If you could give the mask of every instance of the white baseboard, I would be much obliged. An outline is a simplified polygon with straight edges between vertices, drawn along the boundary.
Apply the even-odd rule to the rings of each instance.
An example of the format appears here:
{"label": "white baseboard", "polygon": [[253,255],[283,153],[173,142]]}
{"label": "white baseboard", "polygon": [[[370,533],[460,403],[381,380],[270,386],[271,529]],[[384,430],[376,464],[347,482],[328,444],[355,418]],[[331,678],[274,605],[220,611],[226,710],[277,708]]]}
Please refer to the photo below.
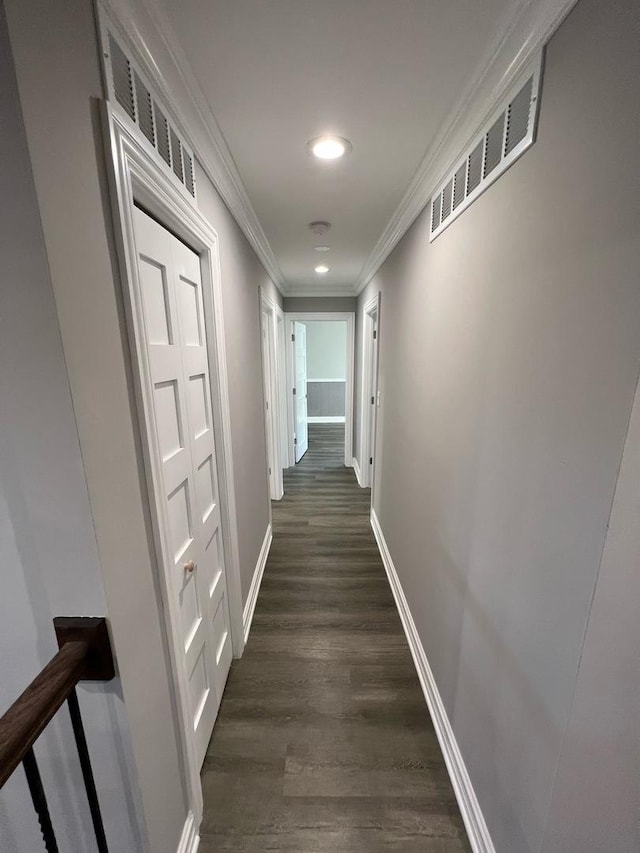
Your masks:
{"label": "white baseboard", "polygon": [[363,486],[360,466],[356,457],[353,457],[352,464],[357,479],[358,485],[362,488]]}
{"label": "white baseboard", "polygon": [[194,853],[198,850],[200,838],[196,824],[193,812],[189,812],[183,828],[180,841],[177,849],[177,853]]}
{"label": "white baseboard", "polygon": [[243,630],[245,643],[247,642],[260,587],[272,539],[272,526],[270,523],[267,528],[250,587],[243,614]]}
{"label": "white baseboard", "polygon": [[468,834],[473,853],[495,853],[495,849],[469,776],[424,649],[419,636],[398,576],[376,514],[372,508],[371,515],[371,524],[403,626],[422,688],[430,713],[465,826]]}
{"label": "white baseboard", "polygon": [[345,416],[307,416],[307,423],[345,423]]}

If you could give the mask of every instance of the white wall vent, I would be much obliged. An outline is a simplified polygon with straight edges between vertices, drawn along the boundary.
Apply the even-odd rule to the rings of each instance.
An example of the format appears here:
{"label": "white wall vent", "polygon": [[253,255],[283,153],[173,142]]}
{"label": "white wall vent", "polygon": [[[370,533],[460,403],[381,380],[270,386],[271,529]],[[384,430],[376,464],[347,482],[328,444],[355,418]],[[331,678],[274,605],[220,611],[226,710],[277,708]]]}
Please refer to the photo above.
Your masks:
{"label": "white wall vent", "polygon": [[465,154],[458,159],[456,167],[448,173],[431,200],[430,241],[436,237],[511,165],[535,140],[542,72],[542,54],[539,54],[520,77],[518,81],[475,138]]}
{"label": "white wall vent", "polygon": [[146,139],[153,147],[166,166],[185,189],[195,199],[195,184],[193,154],[167,117],[164,109],[160,107],[142,73],[127,55],[111,32],[106,30],[103,43],[107,46],[104,52],[106,67],[109,95],[135,124]]}

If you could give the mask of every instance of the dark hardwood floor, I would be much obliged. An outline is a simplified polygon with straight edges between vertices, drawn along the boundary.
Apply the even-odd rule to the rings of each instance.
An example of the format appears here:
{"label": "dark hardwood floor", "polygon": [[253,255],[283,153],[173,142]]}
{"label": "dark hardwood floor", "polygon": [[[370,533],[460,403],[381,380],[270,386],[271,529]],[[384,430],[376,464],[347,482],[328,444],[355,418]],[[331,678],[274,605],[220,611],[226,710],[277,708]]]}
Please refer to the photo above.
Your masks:
{"label": "dark hardwood floor", "polygon": [[309,451],[295,469],[285,472],[285,498],[273,506],[274,537],[244,658],[234,663],[203,769],[205,812],[201,833],[200,853],[279,851],[290,853],[377,853],[382,850],[397,853],[459,853],[470,848],[369,522],[369,490],[359,489],[352,470],[343,466],[343,426],[309,425]]}

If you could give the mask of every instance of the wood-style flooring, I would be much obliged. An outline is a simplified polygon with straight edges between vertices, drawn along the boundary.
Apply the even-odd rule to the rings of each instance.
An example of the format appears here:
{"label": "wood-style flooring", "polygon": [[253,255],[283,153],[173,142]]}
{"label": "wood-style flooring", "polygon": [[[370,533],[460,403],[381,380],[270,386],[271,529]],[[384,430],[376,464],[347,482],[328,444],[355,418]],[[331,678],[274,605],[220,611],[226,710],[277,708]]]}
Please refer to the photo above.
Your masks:
{"label": "wood-style flooring", "polygon": [[295,469],[285,472],[285,498],[273,506],[274,535],[247,647],[241,660],[234,662],[202,772],[205,810],[199,853],[278,851],[289,853],[383,853],[460,853],[470,848],[369,522],[370,491],[359,489],[352,470],[343,466],[343,425],[309,425],[309,450]]}

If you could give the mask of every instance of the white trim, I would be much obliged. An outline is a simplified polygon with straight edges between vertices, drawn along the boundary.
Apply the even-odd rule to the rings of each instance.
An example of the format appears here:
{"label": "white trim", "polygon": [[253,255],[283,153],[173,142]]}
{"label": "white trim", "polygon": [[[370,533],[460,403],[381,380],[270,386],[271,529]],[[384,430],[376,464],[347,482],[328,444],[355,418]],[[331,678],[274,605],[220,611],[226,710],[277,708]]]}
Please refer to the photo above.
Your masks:
{"label": "white trim", "polygon": [[[244,649],[241,587],[226,356],[218,242],[216,233],[139,143],[136,132],[104,101],[102,113],[111,190],[112,209],[132,362],[132,372],[150,508],[150,516],[156,553],[163,564],[169,564],[169,547],[160,472],[152,443],[154,431],[146,426],[153,423],[153,401],[148,398],[148,362],[141,330],[141,309],[139,297],[137,255],[133,218],[134,200],[140,203],[171,231],[186,241],[200,255],[202,276],[215,439],[217,449],[223,545],[232,642],[235,657],[239,657]],[[199,766],[195,755],[190,718],[191,713],[179,612],[165,573],[159,572],[158,584],[163,606],[161,615],[167,640],[167,665],[174,687],[179,745],[189,806],[198,825],[202,815],[202,791]]]}
{"label": "white trim", "polygon": [[[346,355],[347,353],[345,397],[346,408],[345,413],[345,444],[344,463],[346,467],[351,467],[353,455],[353,432],[355,372],[355,312],[288,312],[284,314],[286,323],[285,336],[286,343],[291,344],[294,322],[330,321],[335,322],[346,322],[347,329]],[[295,458],[294,435],[295,429],[293,411],[293,404],[288,404],[289,413],[288,424],[289,436],[290,464],[295,466]],[[289,345],[287,363],[287,389],[293,389],[294,385],[293,368],[293,347]]]}
{"label": "white trim", "polygon": [[352,465],[359,487],[363,487],[361,475],[360,468],[357,458],[354,456],[352,460]]}
{"label": "white trim", "polygon": [[[541,50],[531,60],[482,128],[478,132],[470,145],[457,159],[455,168],[445,176],[429,201],[430,220],[429,242],[433,241],[507,170],[535,142],[542,74],[543,54]],[[525,84],[530,78],[532,82],[527,132],[523,138],[509,153],[505,154],[508,126],[508,109],[510,104]],[[463,193],[466,186],[468,158],[480,144],[482,148],[481,173],[478,185],[454,208],[454,197],[457,187],[456,174],[464,166],[465,174]],[[484,172],[484,162],[486,155],[485,136],[500,116],[504,116],[503,131],[500,162],[485,177]],[[434,199],[439,198],[442,203],[442,192],[450,181],[452,194],[450,212],[446,218],[433,230],[432,225]]]}
{"label": "white trim", "polygon": [[276,341],[278,388],[278,435],[280,458],[280,463],[283,469],[289,467],[288,425],[287,396],[286,392],[287,384],[287,369],[286,324],[282,308],[276,304]]}
{"label": "white trim", "polygon": [[442,125],[442,129],[427,151],[402,199],[365,263],[355,285],[355,293],[359,294],[368,284],[417,217],[428,204],[443,176],[454,169],[459,153],[469,147],[479,128],[485,125],[489,116],[518,78],[533,56],[539,53],[578,0],[518,0],[510,9],[496,38],[453,109]]}
{"label": "white trim", "polygon": [[[276,258],[253,207],[225,139],[164,11],[152,0],[142,0],[154,31],[143,38],[138,21],[131,7],[124,8],[112,0],[97,0],[99,18],[102,29],[105,18],[147,78],[152,81],[177,129],[219,193],[273,281],[282,290],[283,277]],[[164,52],[163,74],[157,59]]]}
{"label": "white trim", "polygon": [[267,448],[267,459],[270,464],[266,472],[271,500],[280,500],[284,495],[283,470],[280,446],[280,412],[277,340],[278,331],[277,324],[276,305],[260,286],[260,308],[261,351],[263,372],[264,414],[265,436]]}
{"label": "white trim", "polygon": [[194,814],[190,811],[186,819],[176,853],[197,853],[199,845],[200,839]]}
{"label": "white trim", "polygon": [[421,685],[429,710],[469,839],[473,853],[496,853],[493,844],[448,716],[416,627],[399,578],[376,514],[372,508],[371,513],[371,525],[389,581]]}
{"label": "white trim", "polygon": [[307,416],[307,422],[313,424],[332,424],[345,423],[346,419],[345,416]]}
{"label": "white trim", "polygon": [[243,616],[243,620],[244,642],[247,642],[255,609],[264,571],[270,550],[272,539],[272,526],[270,523],[267,528],[253,576],[244,609]]}
{"label": "white trim", "polygon": [[[372,370],[377,372],[380,320],[380,293],[378,292],[363,306],[361,318],[362,340],[362,363],[360,405],[360,454],[359,462],[361,475],[360,482],[362,487],[373,487],[373,471],[375,464],[375,420],[372,437],[369,411],[370,402],[369,398],[373,379]],[[377,337],[374,345],[372,336],[374,324],[377,324]],[[377,420],[377,405],[374,419]],[[369,458],[373,458],[373,463],[369,464]]]}
{"label": "white trim", "polygon": [[312,378],[307,377],[307,383],[311,382],[318,383],[338,383],[336,382],[346,383],[346,378],[322,378],[318,379],[316,378],[310,379]]}
{"label": "white trim", "polygon": [[274,253],[254,210],[227,144],[166,13],[156,0],[141,0],[151,26],[144,29],[144,38],[132,7],[124,8],[113,0],[98,0],[100,18],[107,9],[120,37],[144,72],[151,79],[181,134],[225,202],[273,281],[286,296],[356,296],[367,284],[428,202],[441,178],[453,165],[453,156],[466,148],[473,134],[481,126],[532,56],[542,48],[578,0],[518,0],[511,5],[493,41],[447,119],[425,155],[403,197],[365,263],[354,287],[313,284],[291,288],[285,282]]}

